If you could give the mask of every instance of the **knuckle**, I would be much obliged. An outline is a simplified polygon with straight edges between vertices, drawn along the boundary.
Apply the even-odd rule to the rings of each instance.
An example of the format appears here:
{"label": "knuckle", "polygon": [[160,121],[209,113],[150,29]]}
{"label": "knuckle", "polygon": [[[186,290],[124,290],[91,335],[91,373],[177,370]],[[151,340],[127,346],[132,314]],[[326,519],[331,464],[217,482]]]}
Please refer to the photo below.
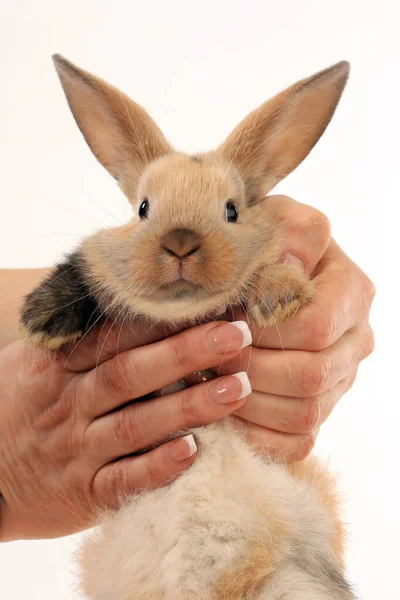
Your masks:
{"label": "knuckle", "polygon": [[327,216],[316,208],[309,206],[303,210],[302,226],[310,228],[311,227],[317,230],[321,239],[326,240],[325,241],[329,239],[331,234],[331,225],[329,220]]}
{"label": "knuckle", "polygon": [[116,501],[122,492],[133,492],[130,488],[130,482],[128,472],[125,461],[119,461],[114,464],[110,470],[108,478],[106,480],[107,496],[114,497]]}
{"label": "knuckle", "polygon": [[361,360],[365,359],[366,358],[374,351],[375,345],[375,339],[373,331],[371,327],[369,327],[366,334],[365,339],[362,345]]}
{"label": "knuckle", "polygon": [[119,359],[119,357],[105,362],[101,367],[101,385],[109,392],[119,395],[125,392],[131,388],[131,382],[134,378],[135,372],[134,362],[130,367],[129,375],[124,360]]}
{"label": "knuckle", "polygon": [[328,348],[333,342],[335,338],[335,332],[337,328],[336,318],[333,312],[327,310],[323,315],[319,312],[312,311],[305,322],[305,330],[307,337],[309,350],[318,351]]}
{"label": "knuckle", "polygon": [[316,355],[304,366],[300,381],[300,388],[306,395],[306,397],[314,397],[319,395],[326,390],[329,374],[329,362],[325,357]]}
{"label": "knuckle", "polygon": [[116,412],[113,418],[113,428],[114,438],[119,442],[123,442],[130,445],[132,448],[137,446],[140,438],[139,430],[140,428],[132,411],[128,411],[127,408]]}
{"label": "knuckle", "polygon": [[354,383],[356,379],[357,375],[357,369],[355,369],[353,373],[349,376],[345,382],[344,393],[345,393],[350,390]]}
{"label": "knuckle", "polygon": [[179,371],[184,371],[185,373],[189,373],[195,369],[195,366],[193,364],[192,354],[187,350],[189,350],[188,345],[185,341],[184,336],[175,338],[173,345],[173,350],[176,367],[177,367]]}
{"label": "knuckle", "polygon": [[313,221],[317,226],[321,233],[324,238],[329,239],[331,232],[331,226],[330,222],[328,218],[325,214],[318,210],[314,208],[314,216]]}
{"label": "knuckle", "polygon": [[58,397],[52,404],[47,406],[37,417],[37,421],[43,431],[52,432],[61,426],[68,423],[69,429],[69,438],[74,439],[79,428],[78,426],[82,419],[79,410],[80,401],[79,388],[73,380],[65,387],[65,389],[58,393]]}
{"label": "knuckle", "polygon": [[313,435],[307,435],[302,437],[295,449],[292,457],[294,461],[301,461],[308,457],[312,451],[315,445],[316,439]]}
{"label": "knuckle", "polygon": [[307,398],[300,401],[302,403],[300,414],[295,416],[293,424],[293,433],[303,434],[308,433],[314,429],[319,424],[321,416],[321,402],[318,396],[311,398]]}
{"label": "knuckle", "polygon": [[374,284],[370,278],[366,275],[364,273],[364,284],[366,292],[366,295],[369,300],[371,304],[376,294],[376,289]]}
{"label": "knuckle", "polygon": [[205,386],[194,386],[194,387],[181,391],[179,400],[180,404],[179,408],[184,428],[191,426],[197,422],[199,418],[199,411],[198,407],[201,406],[206,399]]}

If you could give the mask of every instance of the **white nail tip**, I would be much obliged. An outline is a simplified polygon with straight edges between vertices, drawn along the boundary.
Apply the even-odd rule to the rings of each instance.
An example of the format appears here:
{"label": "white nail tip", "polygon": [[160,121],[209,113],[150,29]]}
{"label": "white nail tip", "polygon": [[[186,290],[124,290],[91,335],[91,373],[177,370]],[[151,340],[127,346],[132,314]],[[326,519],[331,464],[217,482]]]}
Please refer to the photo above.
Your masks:
{"label": "white nail tip", "polygon": [[193,436],[193,435],[190,434],[185,436],[181,439],[184,439],[186,442],[189,448],[189,457],[193,456],[197,450],[197,445]]}
{"label": "white nail tip", "polygon": [[243,348],[252,344],[252,335],[248,325],[245,321],[237,321],[230,323],[240,330],[243,336],[243,342],[240,348]]}
{"label": "white nail tip", "polygon": [[233,375],[240,381],[242,387],[242,391],[240,397],[239,395],[239,399],[243,398],[250,395],[252,391],[251,385],[248,376],[246,372],[240,372]]}

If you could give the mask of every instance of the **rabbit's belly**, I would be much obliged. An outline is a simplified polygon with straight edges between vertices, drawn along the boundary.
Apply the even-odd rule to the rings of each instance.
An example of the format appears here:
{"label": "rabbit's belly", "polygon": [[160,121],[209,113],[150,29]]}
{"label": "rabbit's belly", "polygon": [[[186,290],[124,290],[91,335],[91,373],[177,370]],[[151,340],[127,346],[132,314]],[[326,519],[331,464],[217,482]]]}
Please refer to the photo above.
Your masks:
{"label": "rabbit's belly", "polygon": [[[262,590],[279,565],[283,564],[296,543],[316,544],[320,547],[327,543],[330,525],[312,490],[291,478],[284,467],[265,463],[254,455],[232,430],[228,421],[194,430],[201,451],[193,466],[169,486],[132,500],[115,514],[107,517],[102,525],[85,543],[81,557],[83,587],[88,597],[97,600],[204,600],[219,598],[234,600]],[[276,597],[263,594],[263,599]]]}

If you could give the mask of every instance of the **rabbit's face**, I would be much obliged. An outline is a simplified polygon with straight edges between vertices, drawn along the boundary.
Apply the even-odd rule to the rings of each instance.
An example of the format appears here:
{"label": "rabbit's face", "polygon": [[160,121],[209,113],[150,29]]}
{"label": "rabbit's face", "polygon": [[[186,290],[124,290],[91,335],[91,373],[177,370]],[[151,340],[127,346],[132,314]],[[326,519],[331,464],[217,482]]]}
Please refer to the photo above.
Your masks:
{"label": "rabbit's face", "polygon": [[[144,172],[137,188],[136,199],[131,199],[135,214],[130,223],[123,227],[101,231],[84,243],[84,256],[94,280],[100,283],[108,304],[115,302],[116,307],[129,306],[133,312],[143,314],[158,320],[173,322],[196,319],[237,300],[251,283],[251,279],[261,263],[265,264],[266,252],[275,253],[275,229],[261,205],[248,206],[245,183],[235,168],[216,152],[193,157],[182,154],[171,154],[154,161]],[[130,196],[130,189],[125,189],[126,194]]]}

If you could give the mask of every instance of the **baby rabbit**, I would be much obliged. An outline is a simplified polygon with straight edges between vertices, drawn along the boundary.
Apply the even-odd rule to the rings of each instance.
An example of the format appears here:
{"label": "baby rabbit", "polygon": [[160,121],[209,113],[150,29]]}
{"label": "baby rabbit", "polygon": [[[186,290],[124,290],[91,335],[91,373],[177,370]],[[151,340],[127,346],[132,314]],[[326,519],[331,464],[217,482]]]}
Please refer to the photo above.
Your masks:
{"label": "baby rabbit", "polygon": [[[251,320],[264,327],[284,321],[313,298],[313,285],[299,269],[279,262],[282,250],[280,229],[261,205],[267,193],[306,157],[329,123],[347,81],[350,66],[345,61],[296,83],[249,114],[215,151],[191,156],[175,151],[146,112],[118,90],[56,54],[55,65],[73,115],[93,153],[116,180],[132,205],[134,216],[126,225],[99,231],[83,241],[25,301],[21,315],[21,333],[30,343],[55,350],[67,342],[76,342],[105,315],[115,320],[144,318],[178,328],[208,319],[223,307],[243,303]],[[101,524],[87,539],[80,554],[83,591],[92,600],[350,600],[355,598],[343,574],[343,526],[339,518],[334,479],[313,459],[290,465],[276,464],[256,455],[227,420],[193,430],[200,451],[192,467],[167,486],[129,499],[117,512],[101,515]]]}

